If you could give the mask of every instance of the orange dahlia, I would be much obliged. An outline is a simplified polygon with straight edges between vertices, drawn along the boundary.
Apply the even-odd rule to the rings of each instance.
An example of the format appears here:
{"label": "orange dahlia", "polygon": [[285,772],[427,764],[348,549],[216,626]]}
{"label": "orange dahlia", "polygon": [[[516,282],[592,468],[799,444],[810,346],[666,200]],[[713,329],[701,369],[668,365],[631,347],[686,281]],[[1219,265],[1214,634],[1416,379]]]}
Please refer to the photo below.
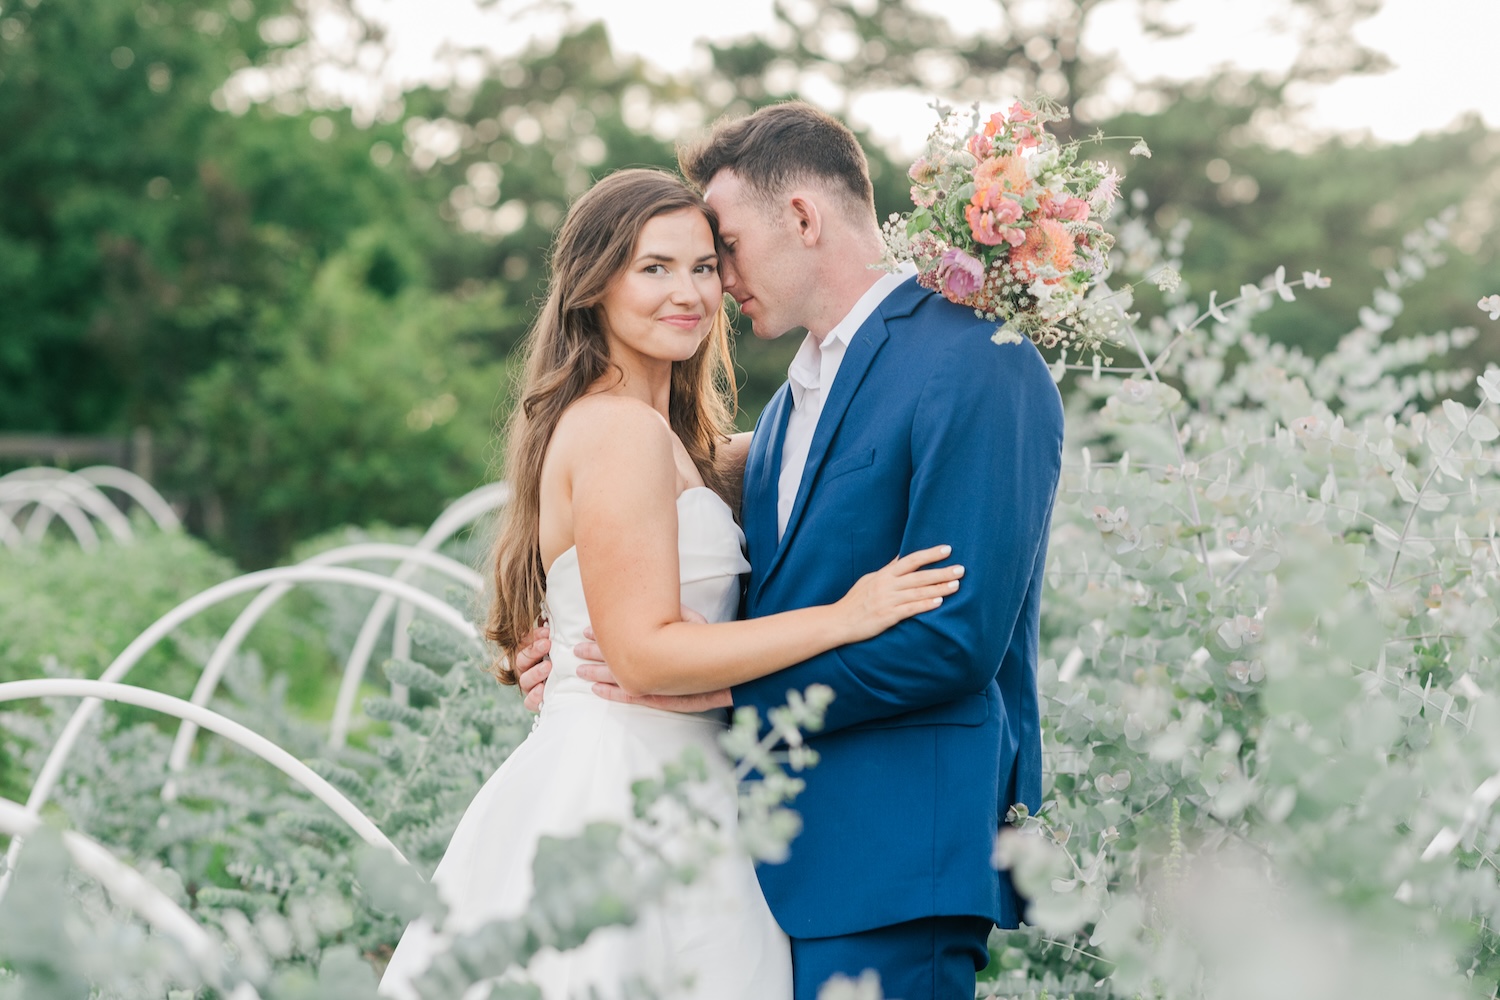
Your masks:
{"label": "orange dahlia", "polygon": [[[1062,274],[1068,273],[1074,265],[1074,240],[1065,227],[1058,221],[1051,219],[1041,219],[1028,229],[1023,243],[1011,251],[1010,260],[1018,272],[1026,276],[1030,280],[1035,280],[1042,269],[1050,265]],[[1050,284],[1062,279],[1047,279]]]}

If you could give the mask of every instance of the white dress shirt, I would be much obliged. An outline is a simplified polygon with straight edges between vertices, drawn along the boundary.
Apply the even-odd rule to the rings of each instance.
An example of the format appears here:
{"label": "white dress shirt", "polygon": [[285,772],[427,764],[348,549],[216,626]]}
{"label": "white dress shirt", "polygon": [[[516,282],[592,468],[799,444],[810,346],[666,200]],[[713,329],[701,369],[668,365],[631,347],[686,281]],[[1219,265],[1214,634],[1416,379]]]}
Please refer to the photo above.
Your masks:
{"label": "white dress shirt", "polygon": [[861,326],[893,290],[917,272],[914,264],[906,263],[895,273],[885,274],[862,295],[849,312],[821,341],[809,333],[789,366],[788,375],[793,406],[786,428],[778,487],[778,541],[784,535],[803,475],[812,441],[827,393],[833,385],[848,346]]}

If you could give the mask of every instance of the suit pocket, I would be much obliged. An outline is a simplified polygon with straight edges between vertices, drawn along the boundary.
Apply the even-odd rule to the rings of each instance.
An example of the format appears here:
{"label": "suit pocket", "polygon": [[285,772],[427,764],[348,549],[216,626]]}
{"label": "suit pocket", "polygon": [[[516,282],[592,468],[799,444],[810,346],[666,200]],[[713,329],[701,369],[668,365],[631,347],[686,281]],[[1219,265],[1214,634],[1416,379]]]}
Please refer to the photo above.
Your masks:
{"label": "suit pocket", "polygon": [[856,451],[829,462],[824,467],[822,479],[826,483],[848,474],[868,467],[874,464],[876,453],[874,448],[869,448]]}

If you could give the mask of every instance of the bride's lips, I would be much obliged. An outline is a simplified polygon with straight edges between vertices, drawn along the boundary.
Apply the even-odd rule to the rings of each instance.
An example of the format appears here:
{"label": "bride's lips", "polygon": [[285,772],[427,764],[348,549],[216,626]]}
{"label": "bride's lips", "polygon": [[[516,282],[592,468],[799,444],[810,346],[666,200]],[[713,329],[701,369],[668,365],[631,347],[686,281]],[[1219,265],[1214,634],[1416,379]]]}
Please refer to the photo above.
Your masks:
{"label": "bride's lips", "polygon": [[662,322],[687,330],[695,329],[701,321],[701,315],[697,314],[677,314],[673,315],[661,317]]}

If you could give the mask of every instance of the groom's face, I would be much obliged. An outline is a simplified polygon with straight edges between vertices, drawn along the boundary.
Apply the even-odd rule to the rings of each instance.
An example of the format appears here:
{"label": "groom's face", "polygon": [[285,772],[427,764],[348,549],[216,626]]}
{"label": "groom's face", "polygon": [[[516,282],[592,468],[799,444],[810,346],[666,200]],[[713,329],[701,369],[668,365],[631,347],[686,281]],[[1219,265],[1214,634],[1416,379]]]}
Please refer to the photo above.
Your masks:
{"label": "groom's face", "polygon": [[705,189],[705,199],[717,214],[724,251],[720,260],[720,272],[725,293],[733,297],[743,315],[750,319],[756,337],[771,340],[801,325],[797,304],[803,297],[796,260],[802,247],[791,224],[730,169],[717,172]]}

